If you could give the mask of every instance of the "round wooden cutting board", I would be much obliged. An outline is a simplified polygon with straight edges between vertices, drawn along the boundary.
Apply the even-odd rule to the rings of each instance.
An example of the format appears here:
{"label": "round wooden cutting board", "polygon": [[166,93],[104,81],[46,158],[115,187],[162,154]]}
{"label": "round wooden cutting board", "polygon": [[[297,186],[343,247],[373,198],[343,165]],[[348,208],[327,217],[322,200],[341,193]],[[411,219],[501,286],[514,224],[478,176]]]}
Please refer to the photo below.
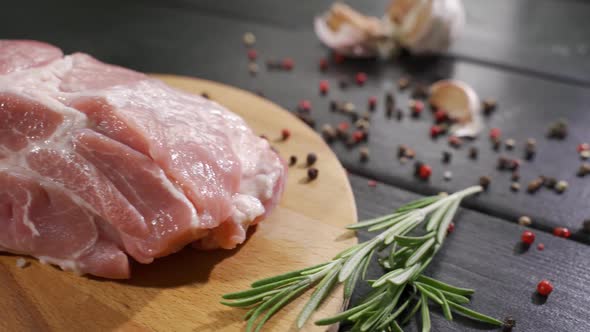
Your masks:
{"label": "round wooden cutting board", "polygon": [[[339,251],[357,242],[352,234],[345,232],[342,226],[356,222],[356,208],[346,173],[332,152],[319,136],[289,113],[271,102],[247,92],[213,82],[176,76],[154,75],[172,86],[197,94],[205,92],[214,100],[242,116],[257,134],[265,134],[285,159],[294,154],[300,159],[298,165],[290,167],[285,194],[279,206],[250,235],[246,243],[234,250],[200,251],[189,248],[148,265],[133,264],[131,280],[115,281],[75,275],[28,259],[32,263],[24,269],[16,267],[17,256],[0,255],[0,331],[191,331],[242,331],[245,325],[242,320],[245,310],[225,307],[219,303],[221,294],[244,289],[254,280],[320,263],[329,259]],[[268,322],[264,331],[295,331],[294,320],[306,299],[299,299],[285,308]],[[342,295],[339,289],[321,308],[311,320],[334,314],[341,309]],[[308,152],[318,154],[319,179],[309,183],[305,182],[307,171],[303,163]],[[287,142],[278,140],[282,128],[288,128],[292,134]],[[304,330],[325,331],[309,322]]]}

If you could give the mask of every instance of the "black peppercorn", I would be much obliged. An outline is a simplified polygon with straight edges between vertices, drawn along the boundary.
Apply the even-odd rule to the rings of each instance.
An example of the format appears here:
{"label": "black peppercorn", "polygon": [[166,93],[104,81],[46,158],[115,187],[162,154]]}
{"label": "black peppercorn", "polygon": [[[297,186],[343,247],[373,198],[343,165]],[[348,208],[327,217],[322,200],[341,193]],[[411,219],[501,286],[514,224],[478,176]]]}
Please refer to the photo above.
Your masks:
{"label": "black peppercorn", "polygon": [[314,153],[308,153],[308,154],[306,158],[306,162],[307,166],[312,166],[317,160],[317,155]]}
{"label": "black peppercorn", "polygon": [[520,178],[519,172],[517,171],[513,171],[511,177],[512,181],[518,181]]}
{"label": "black peppercorn", "polygon": [[331,102],[330,100],[330,109],[332,112],[336,112],[339,108],[339,103],[336,101],[332,100]]}
{"label": "black peppercorn", "polygon": [[210,99],[210,97],[208,93],[207,92],[203,92],[202,91],[201,96],[206,99]]}
{"label": "black peppercorn", "polygon": [[492,139],[492,147],[494,151],[499,151],[500,147],[501,147],[501,143],[500,139],[494,138],[496,139]]}
{"label": "black peppercorn", "polygon": [[516,321],[510,316],[509,316],[505,318],[503,324],[503,331],[506,332],[511,332],[512,330],[516,325]]}
{"label": "black peppercorn", "polygon": [[586,233],[590,233],[590,219],[583,221],[583,231]]}
{"label": "black peppercorn", "polygon": [[428,88],[425,84],[419,83],[414,87],[414,89],[411,94],[412,98],[422,99],[428,97]]}
{"label": "black peppercorn", "polygon": [[361,161],[365,162],[369,160],[369,149],[367,147],[363,147],[359,149],[360,159]]}
{"label": "black peppercorn", "polygon": [[416,177],[419,173],[420,169],[424,164],[424,163],[420,161],[416,161],[414,164],[414,175],[416,175]]}
{"label": "black peppercorn", "polygon": [[410,79],[406,77],[403,77],[398,80],[398,86],[400,90],[404,90],[405,89],[409,86],[410,82]]}
{"label": "black peppercorn", "polygon": [[399,145],[398,148],[398,158],[401,158],[405,156],[407,151],[408,147],[404,145]]}
{"label": "black peppercorn", "polygon": [[311,181],[315,180],[318,176],[319,172],[318,169],[314,168],[310,168],[307,170],[307,174],[309,181]]}
{"label": "black peppercorn", "polygon": [[396,114],[396,118],[399,122],[400,121],[402,120],[404,115],[402,110],[401,109],[397,109]]}
{"label": "black peppercorn", "polygon": [[557,183],[557,179],[556,179],[552,177],[547,177],[549,178],[545,178],[544,184],[546,188],[552,189],[555,188],[555,187]]}
{"label": "black peppercorn", "polygon": [[289,166],[292,166],[296,164],[297,162],[297,157],[295,155],[291,155],[289,159]]}
{"label": "black peppercorn", "polygon": [[349,83],[345,79],[341,79],[340,81],[339,79],[339,87],[342,89],[346,89],[348,87]]}
{"label": "black peppercorn", "polygon": [[485,99],[482,103],[484,114],[487,115],[491,114],[496,108],[497,104],[496,100],[492,99]]}
{"label": "black peppercorn", "polygon": [[480,186],[485,190],[487,190],[488,189],[491,182],[491,178],[488,176],[482,176],[481,178],[480,176],[479,182]]}
{"label": "black peppercorn", "polygon": [[583,163],[580,167],[577,174],[579,177],[583,177],[589,174],[590,174],[590,164],[586,163]]}
{"label": "black peppercorn", "polygon": [[450,162],[452,158],[452,154],[448,151],[443,151],[442,156],[442,162],[445,163],[450,163]]}
{"label": "black peppercorn", "polygon": [[551,138],[559,139],[563,139],[567,136],[568,132],[568,126],[566,121],[562,119],[561,119],[550,125],[548,133],[548,137]]}
{"label": "black peppercorn", "polygon": [[497,165],[498,170],[503,170],[508,168],[510,163],[510,160],[507,158],[503,156],[501,156],[498,158]]}
{"label": "black peppercorn", "polygon": [[475,147],[470,147],[469,152],[469,158],[474,160],[478,158],[478,149]]}

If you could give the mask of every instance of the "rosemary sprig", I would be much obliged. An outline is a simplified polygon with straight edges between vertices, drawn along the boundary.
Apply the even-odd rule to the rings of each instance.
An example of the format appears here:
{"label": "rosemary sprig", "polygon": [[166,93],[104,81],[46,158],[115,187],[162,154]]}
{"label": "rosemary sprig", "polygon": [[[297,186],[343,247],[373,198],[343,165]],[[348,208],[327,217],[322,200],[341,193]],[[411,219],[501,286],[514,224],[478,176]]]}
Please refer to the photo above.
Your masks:
{"label": "rosemary sprig", "polygon": [[[221,303],[228,306],[250,308],[244,319],[248,321],[246,332],[260,331],[267,320],[290,302],[311,288],[315,290],[297,318],[297,325],[300,329],[313,313],[338,284],[344,283],[344,300],[349,301],[358,280],[365,280],[367,268],[374,255],[379,254],[379,262],[387,272],[377,280],[367,280],[373,289],[360,303],[336,315],[316,321],[316,325],[328,325],[349,320],[353,324],[352,331],[402,331],[400,325],[404,325],[420,310],[423,331],[430,331],[430,312],[428,304],[433,303],[440,306],[446,319],[453,320],[453,312],[479,321],[499,326],[504,323],[496,319],[474,311],[465,307],[474,291],[450,285],[423,275],[423,271],[430,263],[444,242],[448,228],[463,198],[483,190],[479,185],[448,195],[441,195],[423,198],[400,207],[394,213],[348,226],[351,230],[366,229],[370,231],[384,230],[371,240],[350,247],[337,254],[331,261],[308,268],[287,273],[254,282],[249,290],[224,295]],[[415,236],[408,235],[425,221],[424,234]]]}

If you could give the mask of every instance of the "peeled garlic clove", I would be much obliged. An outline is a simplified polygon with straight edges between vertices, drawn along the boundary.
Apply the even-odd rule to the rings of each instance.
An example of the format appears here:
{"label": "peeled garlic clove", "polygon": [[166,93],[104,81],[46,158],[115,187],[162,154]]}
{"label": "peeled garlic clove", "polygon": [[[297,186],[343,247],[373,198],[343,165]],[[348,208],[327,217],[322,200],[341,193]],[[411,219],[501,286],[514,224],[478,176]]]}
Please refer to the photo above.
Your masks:
{"label": "peeled garlic clove", "polygon": [[389,39],[384,33],[381,21],[374,17],[367,17],[357,12],[348,6],[340,3],[335,3],[325,15],[316,18],[314,23],[316,35],[326,45],[337,52],[344,55],[356,57],[369,57],[379,54],[382,47],[382,43]]}
{"label": "peeled garlic clove", "polygon": [[434,107],[446,111],[448,115],[455,123],[450,129],[451,133],[460,137],[474,137],[481,131],[482,127],[481,105],[479,97],[471,87],[462,81],[454,80],[441,80],[433,84],[430,88],[430,92],[429,103]]}
{"label": "peeled garlic clove", "polygon": [[463,27],[465,18],[464,9],[461,0],[395,0],[390,7],[386,17],[390,22],[388,29],[395,37],[401,45],[415,54],[437,52],[443,51],[447,49]]}

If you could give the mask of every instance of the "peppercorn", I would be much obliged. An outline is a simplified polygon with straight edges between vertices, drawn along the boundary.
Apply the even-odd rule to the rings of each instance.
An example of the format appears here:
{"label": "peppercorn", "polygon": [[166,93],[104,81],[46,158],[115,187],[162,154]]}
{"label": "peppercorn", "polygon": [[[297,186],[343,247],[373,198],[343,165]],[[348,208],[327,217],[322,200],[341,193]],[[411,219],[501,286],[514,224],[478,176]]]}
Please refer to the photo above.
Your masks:
{"label": "peppercorn", "polygon": [[360,159],[361,161],[365,162],[369,160],[369,149],[367,147],[363,147],[359,149]]}
{"label": "peppercorn", "polygon": [[492,99],[485,99],[482,103],[484,114],[487,115],[491,114],[496,108],[497,107],[497,103],[496,100]]}
{"label": "peppercorn", "polygon": [[567,122],[563,119],[561,119],[550,125],[548,133],[548,137],[551,138],[559,139],[563,139],[567,136],[568,132],[568,127]]}
{"label": "peppercorn", "polygon": [[423,164],[419,167],[418,172],[418,176],[423,180],[428,180],[430,177],[432,173],[432,170],[430,166]]}
{"label": "peppercorn", "polygon": [[289,159],[289,166],[292,166],[296,164],[297,162],[297,157],[295,155],[291,155]]}
{"label": "peppercorn", "polygon": [[537,286],[537,291],[540,295],[544,296],[548,296],[553,290],[553,285],[547,280],[543,280],[539,282]]}
{"label": "peppercorn", "polygon": [[442,162],[445,163],[450,163],[452,156],[451,152],[447,151],[443,151],[442,156]]}
{"label": "peppercorn", "polygon": [[589,174],[590,174],[590,164],[588,163],[583,163],[578,170],[578,176],[583,177]]}
{"label": "peppercorn", "polygon": [[386,107],[385,112],[385,114],[387,118],[391,118],[394,112],[394,108],[392,107]]}
{"label": "peppercorn", "polygon": [[406,145],[399,145],[398,148],[398,158],[404,157],[408,148]]}
{"label": "peppercorn", "polygon": [[536,146],[527,144],[525,148],[525,159],[530,161],[531,160],[535,157],[536,153]]}
{"label": "peppercorn", "polygon": [[514,327],[516,326],[516,322],[511,316],[508,316],[504,319],[503,324],[503,332],[511,332]]}
{"label": "peppercorn", "polygon": [[446,181],[450,181],[452,178],[452,172],[450,171],[445,171],[443,174],[444,180]]}
{"label": "peppercorn", "polygon": [[257,51],[253,49],[249,49],[251,50],[248,50],[247,55],[250,61],[251,60],[256,60],[257,56]]}
{"label": "peppercorn", "polygon": [[298,105],[298,110],[302,112],[310,112],[311,110],[311,102],[308,100],[301,100]]}
{"label": "peppercorn", "polygon": [[521,163],[521,161],[517,159],[510,159],[507,166],[508,170],[512,170],[512,171],[516,170],[520,167]]}
{"label": "peppercorn", "polygon": [[590,144],[586,143],[579,143],[577,147],[577,152],[588,151],[590,150]]}
{"label": "peppercorn", "polygon": [[254,76],[258,73],[259,69],[257,64],[253,62],[252,62],[248,64],[248,70],[251,75]]}
{"label": "peppercorn", "polygon": [[504,156],[500,156],[497,161],[497,166],[498,170],[504,170],[508,168],[510,163],[510,160]]}
{"label": "peppercorn", "polygon": [[492,128],[489,133],[490,139],[495,140],[499,139],[501,135],[501,130],[498,128]]}
{"label": "peppercorn", "polygon": [[441,134],[443,130],[442,129],[439,125],[432,125],[430,129],[430,135],[432,138],[436,138],[437,137]]}
{"label": "peppercorn", "polygon": [[333,54],[333,59],[335,63],[340,64],[344,62],[345,60],[345,56],[339,53],[335,52]]}
{"label": "peppercorn", "polygon": [[374,111],[376,107],[377,103],[377,97],[373,96],[370,96],[368,99],[368,106],[369,110]]}
{"label": "peppercorn", "polygon": [[356,83],[360,86],[364,85],[367,79],[367,74],[363,72],[358,72],[355,76]]}
{"label": "peppercorn", "polygon": [[469,158],[474,160],[478,158],[478,151],[477,147],[470,147],[469,152]]}
{"label": "peppercorn", "polygon": [[256,42],[256,38],[254,34],[250,32],[246,32],[243,36],[243,43],[248,47],[252,46]]}
{"label": "peppercorn", "polygon": [[410,158],[408,159],[412,159],[414,158],[416,154],[414,150],[409,148],[408,148],[405,153],[405,157]]}
{"label": "peppercorn", "polygon": [[365,138],[365,133],[361,130],[357,130],[353,132],[352,137],[351,137],[354,143],[357,143],[363,141]]}
{"label": "peppercorn", "polygon": [[308,180],[311,181],[315,180],[318,176],[319,172],[318,169],[311,167],[313,168],[309,168],[307,171]]}
{"label": "peppercorn", "polygon": [[325,124],[322,128],[322,134],[326,141],[331,142],[337,135],[337,133],[333,126],[329,124]]}
{"label": "peppercorn", "polygon": [[535,179],[528,183],[527,190],[529,193],[534,193],[538,191],[543,185],[544,184],[544,180],[540,177]]}
{"label": "peppercorn", "polygon": [[480,186],[485,190],[487,190],[488,189],[491,182],[491,177],[487,176],[482,176],[481,178],[480,176],[479,182]]}
{"label": "peppercorn", "polygon": [[340,79],[339,81],[339,85],[340,89],[346,89],[348,86],[348,81],[345,79]]}
{"label": "peppercorn", "polygon": [[454,232],[455,228],[455,225],[452,221],[447,228],[447,234],[449,234],[453,232]]}
{"label": "peppercorn", "polygon": [[425,164],[421,161],[417,160],[414,164],[414,175],[417,176],[419,175],[420,168]]}
{"label": "peppercorn", "polygon": [[403,119],[403,115],[404,115],[401,109],[398,109],[396,112],[396,117],[397,121],[401,121]]}
{"label": "peppercorn", "polygon": [[434,114],[435,122],[437,123],[441,123],[447,120],[448,118],[446,111],[442,110],[437,110]]}
{"label": "peppercorn", "polygon": [[289,71],[293,69],[294,65],[294,63],[293,59],[289,58],[286,58],[281,61],[281,65],[282,69]]}
{"label": "peppercorn", "polygon": [[405,77],[403,77],[398,80],[398,86],[400,90],[404,90],[405,89],[409,86],[410,82],[409,78]]}
{"label": "peppercorn", "polygon": [[325,95],[328,93],[329,89],[329,82],[326,80],[321,80],[319,84],[319,88],[320,92],[321,95]]}
{"label": "peppercorn", "polygon": [[552,189],[556,187],[557,181],[558,180],[552,177],[547,177],[549,178],[545,178],[544,184],[546,188]]}
{"label": "peppercorn", "polygon": [[339,108],[339,103],[337,101],[333,100],[331,100],[329,106],[330,104],[330,110],[333,112],[337,111]]}
{"label": "peppercorn", "polygon": [[526,216],[521,216],[518,220],[518,224],[524,226],[528,226],[532,224],[532,221],[530,217]]}
{"label": "peppercorn", "polygon": [[267,59],[266,61],[266,65],[268,70],[272,70],[281,69],[281,62],[275,59]]}
{"label": "peppercorn", "polygon": [[319,62],[319,67],[320,71],[325,71],[328,67],[328,60],[325,58],[321,58]]}
{"label": "peppercorn", "polygon": [[519,172],[517,171],[513,171],[511,176],[511,180],[514,181],[518,181],[520,178]]}
{"label": "peppercorn", "polygon": [[583,221],[583,231],[587,233],[590,233],[590,219]]}
{"label": "peppercorn", "polygon": [[306,158],[306,162],[307,166],[312,166],[317,160],[317,155],[314,153],[308,153],[308,154]]}
{"label": "peppercorn", "polygon": [[500,147],[501,147],[501,143],[500,139],[492,139],[492,149],[495,151],[499,151]]}
{"label": "peppercorn", "polygon": [[513,150],[515,145],[515,140],[510,138],[505,141],[505,146],[507,150]]}
{"label": "peppercorn", "polygon": [[556,236],[565,238],[569,238],[571,235],[571,233],[569,229],[565,227],[555,227],[553,230],[553,234]]}
{"label": "peppercorn", "polygon": [[355,123],[355,127],[362,130],[366,131],[368,130],[370,126],[370,122],[364,119],[358,119]]}
{"label": "peppercorn", "polygon": [[210,99],[210,97],[208,93],[207,92],[203,92],[202,91],[201,96],[206,99]]}
{"label": "peppercorn", "polygon": [[518,192],[520,189],[520,184],[517,182],[512,182],[510,188],[513,192]]}
{"label": "peppercorn", "polygon": [[422,112],[424,108],[424,103],[421,101],[417,100],[413,99],[415,100],[411,100],[409,104],[412,111],[412,116],[417,117],[419,117]]}
{"label": "peppercorn", "polygon": [[285,128],[281,130],[281,136],[283,140],[288,140],[290,138],[291,134],[290,130]]}
{"label": "peppercorn", "polygon": [[450,135],[452,136],[449,136],[448,141],[449,145],[455,148],[460,148],[463,142],[460,138],[454,135]]}
{"label": "peppercorn", "polygon": [[345,122],[340,122],[337,126],[337,130],[338,136],[340,136],[342,138],[346,138],[348,135],[348,130],[350,126],[349,123]]}
{"label": "peppercorn", "polygon": [[590,151],[588,150],[584,150],[579,153],[581,159],[585,160],[590,158]]}
{"label": "peppercorn", "polygon": [[559,181],[558,181],[555,186],[555,191],[560,194],[564,192],[568,187],[568,182],[563,180]]}
{"label": "peppercorn", "polygon": [[530,245],[534,242],[535,238],[535,234],[532,232],[527,230],[523,232],[521,236],[521,240],[524,244],[529,245]]}
{"label": "peppercorn", "polygon": [[374,180],[369,180],[368,182],[368,186],[371,187],[375,187],[377,186],[377,182]]}
{"label": "peppercorn", "polygon": [[412,92],[411,97],[414,98],[418,98],[422,99],[428,97],[428,88],[425,84],[419,83],[420,84],[416,84]]}
{"label": "peppercorn", "polygon": [[346,114],[350,114],[352,112],[356,110],[356,109],[355,105],[351,102],[347,102],[342,105],[341,111]]}

